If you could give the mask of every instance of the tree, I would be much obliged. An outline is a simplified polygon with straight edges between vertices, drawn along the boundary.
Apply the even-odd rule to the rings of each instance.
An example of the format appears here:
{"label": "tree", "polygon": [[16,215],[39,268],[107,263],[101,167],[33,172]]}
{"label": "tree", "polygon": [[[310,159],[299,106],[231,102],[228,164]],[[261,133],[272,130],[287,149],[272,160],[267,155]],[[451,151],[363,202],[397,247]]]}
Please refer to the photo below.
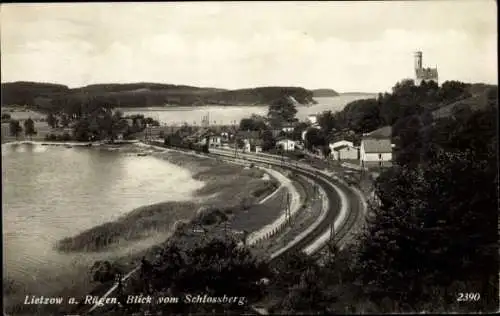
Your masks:
{"label": "tree", "polygon": [[240,121],[239,128],[241,130],[258,131],[262,131],[268,128],[263,120],[261,120],[253,118],[244,118]]}
{"label": "tree", "polygon": [[263,151],[267,151],[272,149],[275,148],[276,144],[276,141],[271,131],[267,130],[265,130],[262,135],[262,149]]}
{"label": "tree", "polygon": [[61,119],[60,123],[63,128],[67,128],[69,126],[70,122],[69,116],[67,114],[63,114],[61,117]]}
{"label": "tree", "polygon": [[213,238],[193,247],[182,247],[173,243],[166,244],[158,253],[152,264],[152,272],[148,275],[144,275],[133,281],[135,292],[142,291],[145,283],[151,284],[151,289],[159,295],[170,295],[181,297],[187,294],[194,295],[198,294],[212,296],[239,296],[246,297],[243,305],[237,304],[182,304],[160,304],[155,307],[147,306],[158,311],[187,314],[195,312],[200,313],[209,313],[213,311],[220,313],[231,311],[240,313],[244,311],[247,305],[261,298],[264,290],[259,282],[263,277],[268,277],[270,273],[265,263],[257,260],[247,248],[240,246],[233,240],[224,241]]}
{"label": "tree", "polygon": [[238,138],[237,137],[236,142],[237,148],[240,149],[244,147],[245,143],[243,140],[244,139]]}
{"label": "tree", "polygon": [[11,119],[11,115],[8,113],[3,113],[1,114],[1,118],[2,122],[4,120],[9,120]]}
{"label": "tree", "polygon": [[330,156],[331,152],[331,148],[327,145],[323,145],[321,149],[322,151],[322,153],[324,158],[328,158]]}
{"label": "tree", "polygon": [[49,113],[47,116],[47,124],[52,128],[56,128],[57,126],[57,119],[54,115],[53,113]]}
{"label": "tree", "polygon": [[271,126],[274,128],[279,128],[286,124],[293,123],[297,121],[295,117],[297,110],[294,104],[290,99],[286,97],[281,97],[283,98],[278,99],[272,103],[269,107],[267,117]]}
{"label": "tree", "polygon": [[309,126],[310,125],[304,122],[300,122],[295,127],[292,133],[292,139],[298,141],[302,141],[302,134]]}
{"label": "tree", "polygon": [[9,123],[9,131],[11,136],[15,136],[16,138],[17,139],[19,135],[22,131],[22,128],[19,121],[12,119]]}
{"label": "tree", "polygon": [[114,280],[116,275],[119,273],[123,273],[122,269],[116,265],[111,263],[108,261],[96,261],[90,269],[91,276],[91,280],[94,282],[106,283]]}
{"label": "tree", "polygon": [[441,101],[445,101],[449,103],[471,96],[470,92],[468,90],[470,85],[457,81],[447,81],[442,84],[438,94],[438,96]]}
{"label": "tree", "polygon": [[335,130],[337,124],[335,116],[333,112],[331,111],[324,111],[324,112],[319,115],[318,114],[317,121],[322,130],[327,134]]}
{"label": "tree", "polygon": [[312,150],[316,147],[326,146],[327,142],[326,138],[324,134],[321,130],[314,128],[309,128],[305,136],[305,145],[308,150]]}
{"label": "tree", "polygon": [[24,126],[25,136],[29,137],[31,140],[31,136],[36,134],[37,133],[35,129],[34,122],[31,118],[28,118],[28,119],[24,121]]}
{"label": "tree", "polygon": [[[384,299],[405,304],[407,311],[439,306],[443,306],[444,310],[456,310],[464,312],[493,310],[498,305],[498,297],[491,294],[498,292],[498,267],[496,262],[497,222],[497,169],[496,150],[497,138],[493,110],[473,112],[469,118],[439,120],[438,124],[424,127],[430,130],[432,143],[427,148],[426,159],[412,165],[402,164],[386,171],[376,181],[376,193],[380,200],[380,206],[372,206],[368,229],[364,235],[358,263],[358,271],[367,294],[374,302]],[[457,305],[456,296],[457,288],[473,292],[485,293],[485,300],[472,305]],[[421,148],[412,148],[409,141],[406,149],[408,154],[420,155]],[[412,258],[426,258],[417,261]]]}
{"label": "tree", "polygon": [[292,253],[278,260],[273,272],[275,272],[271,280],[272,285],[270,289],[272,296],[282,298],[272,308],[274,312],[290,314],[302,313],[307,312],[308,314],[321,312],[326,314],[327,306],[333,302],[327,295],[323,272],[321,268],[313,258],[301,253]]}

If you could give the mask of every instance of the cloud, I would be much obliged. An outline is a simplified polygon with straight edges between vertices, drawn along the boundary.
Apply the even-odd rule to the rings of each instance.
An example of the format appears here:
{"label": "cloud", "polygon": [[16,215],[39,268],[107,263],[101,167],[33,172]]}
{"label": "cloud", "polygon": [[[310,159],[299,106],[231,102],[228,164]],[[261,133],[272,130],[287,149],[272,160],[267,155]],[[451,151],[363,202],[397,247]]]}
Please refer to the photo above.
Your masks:
{"label": "cloud", "polygon": [[373,2],[262,2],[252,3],[230,2],[162,3],[112,3],[3,5],[1,13],[2,81],[31,80],[62,83],[74,86],[103,82],[126,82],[149,81],[233,88],[268,85],[292,85],[310,88],[333,88],[340,91],[351,90],[381,91],[389,89],[396,81],[413,75],[413,50],[424,51],[424,64],[438,65],[441,79],[446,80],[482,81],[497,83],[496,18],[493,1],[441,1]]}

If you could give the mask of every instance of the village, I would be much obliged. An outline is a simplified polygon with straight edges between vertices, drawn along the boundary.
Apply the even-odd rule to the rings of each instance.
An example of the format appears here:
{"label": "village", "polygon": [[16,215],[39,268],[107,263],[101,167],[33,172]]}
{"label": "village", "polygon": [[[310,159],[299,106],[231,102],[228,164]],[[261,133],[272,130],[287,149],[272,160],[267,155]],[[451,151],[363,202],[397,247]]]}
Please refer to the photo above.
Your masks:
{"label": "village", "polygon": [[[306,156],[310,156],[323,159],[356,170],[369,170],[386,168],[392,166],[393,149],[396,145],[391,142],[391,127],[380,128],[368,133],[357,135],[352,131],[341,131],[322,144],[314,143],[314,139],[308,138],[308,133],[322,132],[317,120],[317,115],[308,115],[306,122],[299,122],[283,124],[281,128],[273,128],[262,124],[258,130],[246,130],[236,125],[211,125],[207,122],[199,126],[186,124],[179,126],[157,126],[147,125],[143,136],[146,141],[160,141],[169,146],[190,149],[200,148],[205,145],[210,149],[215,149],[231,151],[235,153],[263,153],[276,154],[288,157],[300,159]],[[341,135],[352,135],[344,138]]]}

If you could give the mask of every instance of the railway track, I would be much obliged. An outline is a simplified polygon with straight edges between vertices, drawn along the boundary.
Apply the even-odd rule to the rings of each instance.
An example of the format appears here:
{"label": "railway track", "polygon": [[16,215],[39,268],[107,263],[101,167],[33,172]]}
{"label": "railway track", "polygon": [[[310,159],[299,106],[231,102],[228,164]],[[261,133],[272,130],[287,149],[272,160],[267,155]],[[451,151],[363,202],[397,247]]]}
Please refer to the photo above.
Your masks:
{"label": "railway track", "polygon": [[[348,186],[338,181],[335,181],[320,171],[311,167],[305,168],[288,160],[282,160],[281,157],[272,158],[268,155],[264,158],[246,154],[237,154],[238,158],[255,163],[262,163],[277,166],[294,172],[310,178],[323,188],[326,193],[328,201],[328,209],[325,218],[312,231],[286,250],[270,259],[271,265],[281,258],[285,254],[297,251],[301,251],[329,232],[330,226],[336,219],[341,207],[340,198],[335,187],[341,190],[345,195],[348,202],[348,208],[346,216],[343,222],[335,232],[334,243],[340,247],[342,247],[350,231],[358,222],[363,211],[363,206],[357,194]],[[234,159],[234,153],[225,153],[221,151],[215,151],[211,150],[210,154]],[[309,254],[314,255],[321,251],[326,244],[313,250]]]}
{"label": "railway track", "polygon": [[[344,221],[335,233],[334,242],[341,245],[352,228],[358,221],[362,212],[362,204],[354,191],[346,185],[336,180],[334,184],[332,179],[318,170],[311,167],[306,167],[295,164],[290,160],[279,157],[273,158],[269,155],[262,157],[257,157],[252,155],[240,154],[235,158],[233,153],[226,153],[219,151],[211,151],[209,155],[223,157],[229,160],[242,160],[254,163],[258,163],[276,166],[302,175],[313,180],[317,184],[322,187],[327,196],[328,202],[328,209],[325,217],[312,231],[290,247],[278,255],[269,258],[269,262],[272,266],[282,257],[286,254],[304,250],[308,246],[315,242],[325,234],[329,232],[330,226],[336,219],[341,206],[340,199],[335,186],[344,192],[349,203],[347,215]],[[84,311],[78,307],[77,311],[83,314],[89,314],[99,307],[97,303],[88,310]],[[315,255],[324,248],[325,244],[309,253],[309,255]],[[106,292],[105,297],[112,293],[116,289],[117,283]],[[126,276],[128,277],[138,270],[138,266]],[[127,281],[124,277],[123,281]]]}

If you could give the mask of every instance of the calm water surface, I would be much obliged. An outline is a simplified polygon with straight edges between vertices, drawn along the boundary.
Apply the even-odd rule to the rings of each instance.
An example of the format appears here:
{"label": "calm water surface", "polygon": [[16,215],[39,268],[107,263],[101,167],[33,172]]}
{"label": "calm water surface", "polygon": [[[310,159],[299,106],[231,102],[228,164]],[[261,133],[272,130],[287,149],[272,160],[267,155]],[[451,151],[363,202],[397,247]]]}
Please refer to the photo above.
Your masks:
{"label": "calm water surface", "polygon": [[48,281],[52,272],[71,269],[71,265],[83,258],[81,254],[61,254],[53,250],[54,243],[65,237],[71,236],[97,225],[113,220],[139,206],[171,200],[189,200],[195,190],[202,187],[203,183],[192,179],[189,171],[160,159],[148,156],[142,157],[104,150],[81,148],[49,147],[39,145],[19,144],[4,144],[2,148],[2,191],[4,272],[9,280],[21,280],[32,279],[42,283]]}
{"label": "calm water surface", "polygon": [[[241,119],[250,116],[251,114],[266,115],[268,108],[265,106],[206,106],[197,108],[189,107],[182,107],[168,108],[162,107],[140,108],[121,108],[127,114],[143,114],[147,117],[152,117],[168,125],[181,124],[185,122],[189,124],[200,124],[203,117],[209,115],[210,123],[214,123],[224,125],[231,125],[235,122],[239,123]],[[319,104],[308,106],[297,106],[298,111],[297,116],[300,120],[304,120],[308,115],[320,113],[327,110],[336,111],[340,111],[349,103],[356,100],[376,97],[376,94],[364,94],[348,95],[333,97],[314,98]]]}

